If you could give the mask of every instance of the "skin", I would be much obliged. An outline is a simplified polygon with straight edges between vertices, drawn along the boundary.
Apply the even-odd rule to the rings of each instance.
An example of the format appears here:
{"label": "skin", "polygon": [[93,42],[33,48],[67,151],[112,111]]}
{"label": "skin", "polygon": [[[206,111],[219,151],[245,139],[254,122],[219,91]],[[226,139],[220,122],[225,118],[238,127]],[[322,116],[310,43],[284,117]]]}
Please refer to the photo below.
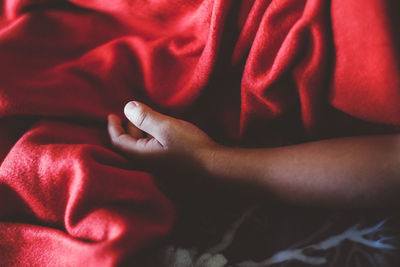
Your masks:
{"label": "skin", "polygon": [[224,183],[250,187],[265,194],[272,195],[282,200],[302,205],[345,207],[363,207],[397,205],[400,195],[400,134],[354,137],[331,139],[284,147],[251,149],[225,147],[216,143],[200,129],[193,124],[158,113],[142,103],[131,101],[124,108],[125,115],[129,122],[126,131],[117,115],[108,115],[108,130],[112,144],[122,152],[142,163],[150,169],[155,166],[163,166],[173,170],[185,166],[188,171],[203,173],[204,177]]}

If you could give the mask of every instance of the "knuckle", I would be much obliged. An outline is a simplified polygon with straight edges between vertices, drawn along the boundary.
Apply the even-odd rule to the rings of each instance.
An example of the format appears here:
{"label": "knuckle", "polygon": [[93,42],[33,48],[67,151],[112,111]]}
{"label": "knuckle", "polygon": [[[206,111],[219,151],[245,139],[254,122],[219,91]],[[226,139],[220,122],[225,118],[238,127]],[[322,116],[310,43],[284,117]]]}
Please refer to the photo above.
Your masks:
{"label": "knuckle", "polygon": [[142,126],[146,119],[147,115],[147,114],[143,108],[138,108],[136,114],[135,118],[137,126]]}
{"label": "knuckle", "polygon": [[121,143],[123,143],[124,135],[121,135],[117,136],[113,137],[115,138],[111,138],[111,144],[116,147],[121,147]]}
{"label": "knuckle", "polygon": [[159,130],[158,129],[159,135],[162,139],[168,139],[171,134],[173,127],[172,123],[168,120],[164,120],[160,122],[159,122],[157,126]]}
{"label": "knuckle", "polygon": [[119,145],[119,141],[117,137],[113,138],[111,138],[111,144],[114,146],[118,147]]}

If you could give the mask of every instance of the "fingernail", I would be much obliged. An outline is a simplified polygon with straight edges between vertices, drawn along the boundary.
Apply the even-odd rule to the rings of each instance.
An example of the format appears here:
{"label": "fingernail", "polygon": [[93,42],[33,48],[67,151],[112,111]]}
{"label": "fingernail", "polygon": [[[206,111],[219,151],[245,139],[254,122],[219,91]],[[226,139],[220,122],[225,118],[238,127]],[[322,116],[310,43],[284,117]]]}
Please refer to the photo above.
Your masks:
{"label": "fingernail", "polygon": [[128,103],[127,103],[124,109],[124,112],[127,117],[130,113],[134,113],[135,112],[135,108],[139,106],[137,102],[133,101],[132,101]]}
{"label": "fingernail", "polygon": [[132,101],[128,103],[125,108],[128,109],[133,109],[138,106],[138,103],[134,101]]}
{"label": "fingernail", "polygon": [[118,120],[119,118],[117,115],[113,114],[109,114],[107,117],[107,118],[109,122],[113,120],[114,119]]}

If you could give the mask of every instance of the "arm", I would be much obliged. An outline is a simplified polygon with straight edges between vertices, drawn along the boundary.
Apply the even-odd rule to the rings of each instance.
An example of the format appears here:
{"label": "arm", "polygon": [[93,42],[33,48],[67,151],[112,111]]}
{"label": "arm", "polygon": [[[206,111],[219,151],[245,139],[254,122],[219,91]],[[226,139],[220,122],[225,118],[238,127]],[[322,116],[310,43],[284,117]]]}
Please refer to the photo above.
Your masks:
{"label": "arm", "polygon": [[[357,207],[383,204],[400,200],[400,135],[354,137],[326,140],[298,145],[275,148],[253,149],[240,149],[224,147],[215,143],[203,132],[192,124],[163,115],[154,111],[142,104],[134,102],[129,102],[125,109],[125,114],[131,123],[126,133],[117,117],[109,116],[109,132],[113,144],[123,151],[137,158],[144,158],[148,161],[157,162],[167,162],[171,166],[171,159],[184,160],[192,163],[186,166],[196,166],[210,177],[228,183],[234,183],[252,186],[284,200],[307,205],[336,206],[348,206]],[[150,138],[143,138],[143,132],[150,134]]]}
{"label": "arm", "polygon": [[400,135],[386,135],[384,136],[370,136],[333,139],[277,148],[257,149],[238,149],[224,148],[215,150],[212,162],[205,157],[205,166],[209,173],[228,181],[247,182],[258,186],[282,199],[296,203],[309,205],[340,206],[349,205],[353,207],[371,206],[400,200]]}

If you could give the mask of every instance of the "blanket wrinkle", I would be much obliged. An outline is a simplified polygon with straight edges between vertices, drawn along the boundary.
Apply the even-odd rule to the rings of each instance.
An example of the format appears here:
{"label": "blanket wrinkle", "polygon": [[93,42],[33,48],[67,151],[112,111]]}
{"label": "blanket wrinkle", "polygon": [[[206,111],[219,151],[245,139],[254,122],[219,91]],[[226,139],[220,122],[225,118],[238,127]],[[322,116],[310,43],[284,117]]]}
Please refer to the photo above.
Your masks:
{"label": "blanket wrinkle", "polygon": [[122,114],[124,104],[131,100],[143,101],[155,109],[199,125],[218,141],[238,146],[266,147],[331,137],[400,131],[400,95],[398,19],[393,16],[399,12],[399,5],[390,0],[349,1],[333,0],[248,0],[162,0],[142,1],[120,0],[113,1],[85,0],[2,0],[0,5],[0,201],[5,204],[0,208],[0,266],[112,266],[124,264],[144,249],[153,246],[168,234],[175,220],[175,206],[157,187],[150,173],[137,170],[134,164],[112,149],[106,133],[106,115],[110,113]]}
{"label": "blanket wrinkle", "polygon": [[[249,113],[271,119],[279,117],[299,101],[301,108],[301,113],[304,127],[308,130],[315,124],[313,116],[319,113],[314,108],[316,100],[321,100],[318,94],[322,91],[324,76],[322,70],[325,66],[326,57],[325,46],[327,39],[325,29],[320,26],[325,25],[326,20],[323,15],[328,5],[327,1],[308,1],[305,6],[299,5],[290,5],[290,9],[279,8],[275,5],[273,9],[267,9],[254,40],[245,68],[242,83],[242,109],[243,115],[241,127],[245,127],[247,119]],[[293,84],[286,81],[292,79],[298,92],[293,91]],[[280,27],[274,27],[277,23]],[[260,108],[252,108],[256,105]],[[286,7],[289,5],[282,2]]]}
{"label": "blanket wrinkle", "polygon": [[[150,240],[166,232],[170,225],[173,212],[168,201],[157,189],[153,183],[149,174],[116,168],[96,161],[92,154],[104,159],[111,159],[117,156],[114,152],[96,148],[101,144],[98,133],[93,129],[56,122],[43,122],[36,125],[15,144],[1,166],[1,176],[29,206],[36,219],[43,223],[65,229],[66,233],[72,238],[98,243],[103,248],[107,242],[109,252],[114,253],[129,249],[133,251],[139,249]],[[20,246],[19,242],[26,242],[21,238],[12,246]],[[116,201],[123,203],[115,207],[111,204]],[[129,243],[126,247],[122,247],[118,242]],[[37,261],[36,256],[29,253],[33,257],[31,260]],[[91,255],[83,255],[82,261]],[[48,242],[49,250],[54,243]],[[7,235],[2,236],[6,242]]]}
{"label": "blanket wrinkle", "polygon": [[[347,113],[364,120],[395,125],[399,124],[400,107],[399,103],[400,95],[399,89],[400,87],[399,44],[398,37],[399,33],[398,28],[396,33],[392,31],[393,25],[388,24],[391,20],[387,13],[391,12],[388,7],[400,8],[394,1],[370,1],[364,5],[356,1],[349,1],[342,5],[334,1],[331,8],[338,11],[332,14],[332,26],[337,54],[330,95],[330,102],[337,108]],[[353,19],[344,29],[342,18],[349,16],[350,11]],[[355,36],[362,38],[363,42],[353,42]],[[350,98],[359,100],[353,103],[349,103]],[[358,71],[347,72],[350,67]],[[363,58],[353,57],[362,53]],[[360,12],[360,8],[365,11]]]}

